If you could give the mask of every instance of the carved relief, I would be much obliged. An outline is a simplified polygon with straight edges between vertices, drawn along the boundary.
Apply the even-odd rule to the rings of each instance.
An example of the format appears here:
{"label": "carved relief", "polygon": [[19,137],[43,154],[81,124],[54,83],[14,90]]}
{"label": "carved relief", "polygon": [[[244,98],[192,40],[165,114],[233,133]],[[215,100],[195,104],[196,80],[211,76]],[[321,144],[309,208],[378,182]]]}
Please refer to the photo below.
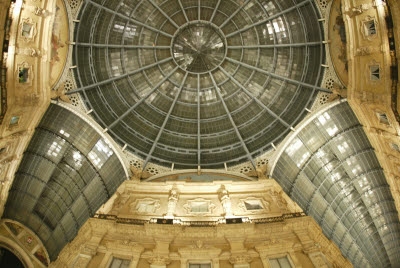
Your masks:
{"label": "carved relief", "polygon": [[114,201],[112,211],[111,209],[111,214],[115,214],[119,213],[122,208],[126,203],[128,201],[129,197],[128,195],[122,194],[118,192],[116,194],[117,196]]}
{"label": "carved relief", "polygon": [[271,193],[270,194],[274,203],[278,206],[278,208],[282,210],[283,211],[287,211],[288,209],[288,205],[286,199],[282,196],[282,192],[278,192],[274,190],[269,192]]}
{"label": "carved relief", "polygon": [[374,50],[373,47],[369,46],[363,46],[365,47],[360,47],[356,49],[356,56],[364,56],[372,54]]}
{"label": "carved relief", "polygon": [[138,199],[134,202],[130,204],[130,211],[133,213],[137,214],[152,215],[156,213],[156,212],[160,207],[160,200],[151,198],[145,198],[143,199]]}
{"label": "carved relief", "polygon": [[212,214],[216,206],[209,200],[202,198],[197,198],[192,200],[188,200],[186,204],[183,207],[186,211],[187,214],[192,215],[199,215]]}
{"label": "carved relief", "polygon": [[239,207],[242,211],[246,213],[256,214],[260,214],[271,211],[270,210],[270,203],[263,198],[259,197],[248,197],[245,199],[240,199]]}
{"label": "carved relief", "polygon": [[38,49],[37,49],[30,47],[26,47],[22,48],[18,48],[17,51],[18,54],[23,55],[34,57],[40,57],[41,55],[41,51]]}
{"label": "carved relief", "polygon": [[327,268],[330,266],[328,266],[324,256],[319,252],[315,253],[308,254],[311,260],[315,267]]}
{"label": "carved relief", "polygon": [[230,263],[235,265],[246,264],[250,263],[252,261],[252,257],[250,255],[246,254],[244,255],[235,255],[230,257],[229,260]]}
{"label": "carved relief", "polygon": [[164,266],[170,264],[171,260],[166,256],[159,255],[155,255],[155,256],[149,258],[148,261],[151,265],[158,266]]}
{"label": "carved relief", "polygon": [[35,7],[35,12],[34,10],[35,15],[45,17],[50,15],[52,13],[47,10],[39,7]]}

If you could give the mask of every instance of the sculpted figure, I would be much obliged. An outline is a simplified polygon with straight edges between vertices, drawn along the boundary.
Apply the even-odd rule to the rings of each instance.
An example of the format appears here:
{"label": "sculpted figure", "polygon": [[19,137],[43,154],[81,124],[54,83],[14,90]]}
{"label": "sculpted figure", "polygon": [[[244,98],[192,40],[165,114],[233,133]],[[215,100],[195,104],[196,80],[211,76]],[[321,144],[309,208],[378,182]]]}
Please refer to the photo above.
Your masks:
{"label": "sculpted figure", "polygon": [[168,200],[167,214],[165,215],[168,217],[174,217],[174,213],[176,208],[176,205],[179,197],[177,191],[174,189],[173,188],[170,192],[170,194]]}
{"label": "sculpted figure", "polygon": [[224,185],[220,193],[220,200],[224,211],[225,217],[233,216],[232,215],[231,201],[228,192],[225,188]]}

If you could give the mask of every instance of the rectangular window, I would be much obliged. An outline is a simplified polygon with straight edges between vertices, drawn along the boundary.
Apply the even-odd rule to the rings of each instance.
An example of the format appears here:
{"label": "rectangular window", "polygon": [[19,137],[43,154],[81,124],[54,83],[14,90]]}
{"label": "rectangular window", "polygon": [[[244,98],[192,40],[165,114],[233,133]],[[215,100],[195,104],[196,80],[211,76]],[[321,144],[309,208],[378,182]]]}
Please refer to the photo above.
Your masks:
{"label": "rectangular window", "polygon": [[365,33],[367,36],[374,35],[377,33],[375,21],[373,20],[368,20],[370,21],[366,21],[364,24],[365,29]]}
{"label": "rectangular window", "polygon": [[391,145],[392,149],[400,153],[400,147],[396,144],[392,143]]}
{"label": "rectangular window", "polygon": [[259,210],[263,209],[263,208],[260,201],[258,200],[246,200],[248,201],[244,201],[244,203],[247,211],[248,210]]}
{"label": "rectangular window", "polygon": [[389,119],[388,118],[386,114],[384,113],[377,113],[378,119],[379,117],[379,122],[383,124],[390,125]]}
{"label": "rectangular window", "polygon": [[270,264],[271,268],[293,268],[289,261],[288,257],[286,255],[285,257],[269,259]]}
{"label": "rectangular window", "polygon": [[109,267],[110,268],[129,268],[130,262],[131,262],[130,260],[117,258],[114,257]]}
{"label": "rectangular window", "polygon": [[372,65],[374,66],[370,66],[370,76],[371,74],[370,78],[372,81],[376,81],[380,80],[380,70],[379,65]]}
{"label": "rectangular window", "polygon": [[204,213],[209,212],[209,207],[208,202],[192,202],[191,207],[191,212],[197,212]]}
{"label": "rectangular window", "polygon": [[189,268],[211,268],[211,264],[189,264]]}
{"label": "rectangular window", "polygon": [[18,116],[13,116],[10,121],[10,126],[13,126],[18,124],[20,117]]}

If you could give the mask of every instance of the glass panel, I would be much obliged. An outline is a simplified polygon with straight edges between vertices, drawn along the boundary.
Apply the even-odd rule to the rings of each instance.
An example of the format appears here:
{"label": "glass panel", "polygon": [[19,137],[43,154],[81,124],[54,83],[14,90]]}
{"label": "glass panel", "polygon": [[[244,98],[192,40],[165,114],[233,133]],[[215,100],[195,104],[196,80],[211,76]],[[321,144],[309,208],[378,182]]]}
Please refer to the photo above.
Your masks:
{"label": "glass panel", "polygon": [[258,210],[263,209],[263,208],[259,200],[251,200],[247,201],[244,201],[245,206],[247,210]]}
{"label": "glass panel", "polygon": [[207,212],[209,211],[209,207],[207,202],[192,202],[191,205],[191,212]]}
{"label": "glass panel", "polygon": [[281,268],[280,264],[279,263],[278,259],[271,259],[269,260],[271,268]]}
{"label": "glass panel", "polygon": [[129,268],[130,263],[131,261],[126,259],[114,258],[113,258],[112,262],[109,267],[110,268]]}

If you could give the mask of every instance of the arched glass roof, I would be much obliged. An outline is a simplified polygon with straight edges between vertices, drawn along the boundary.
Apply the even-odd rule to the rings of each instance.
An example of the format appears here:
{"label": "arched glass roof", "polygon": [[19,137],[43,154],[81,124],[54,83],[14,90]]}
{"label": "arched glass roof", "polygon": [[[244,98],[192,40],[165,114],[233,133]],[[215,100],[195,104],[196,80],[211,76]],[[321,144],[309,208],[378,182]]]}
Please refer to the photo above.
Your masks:
{"label": "arched glass roof", "polygon": [[95,120],[101,124],[116,141],[145,160],[145,165],[149,162],[170,166],[173,162],[176,168],[221,168],[225,163],[232,165],[246,161],[252,161],[255,157],[277,145],[306,114],[306,109],[311,107],[318,91],[324,89],[320,87],[322,76],[321,64],[325,62],[322,28],[314,1],[290,0],[121,0],[88,0],[83,4],[75,30],[74,69],[78,87],[67,94],[80,93]]}
{"label": "arched glass roof", "polygon": [[317,117],[295,136],[284,150],[276,165],[272,175],[290,197],[301,206],[304,211],[318,222],[326,236],[338,245],[343,255],[351,261],[355,267],[397,267],[400,262],[400,227],[399,218],[389,185],[387,184],[384,172],[377,159],[374,151],[362,127],[346,101],[328,110]]}
{"label": "arched glass roof", "polygon": [[126,177],[121,163],[106,141],[88,124],[71,112],[57,105],[51,104],[38,127],[25,153],[14,179],[5,208],[4,217],[23,223],[37,234],[44,244],[52,261],[57,257],[60,250],[70,241],[74,239],[79,229],[89,217],[93,216],[100,206],[109,199]]}

